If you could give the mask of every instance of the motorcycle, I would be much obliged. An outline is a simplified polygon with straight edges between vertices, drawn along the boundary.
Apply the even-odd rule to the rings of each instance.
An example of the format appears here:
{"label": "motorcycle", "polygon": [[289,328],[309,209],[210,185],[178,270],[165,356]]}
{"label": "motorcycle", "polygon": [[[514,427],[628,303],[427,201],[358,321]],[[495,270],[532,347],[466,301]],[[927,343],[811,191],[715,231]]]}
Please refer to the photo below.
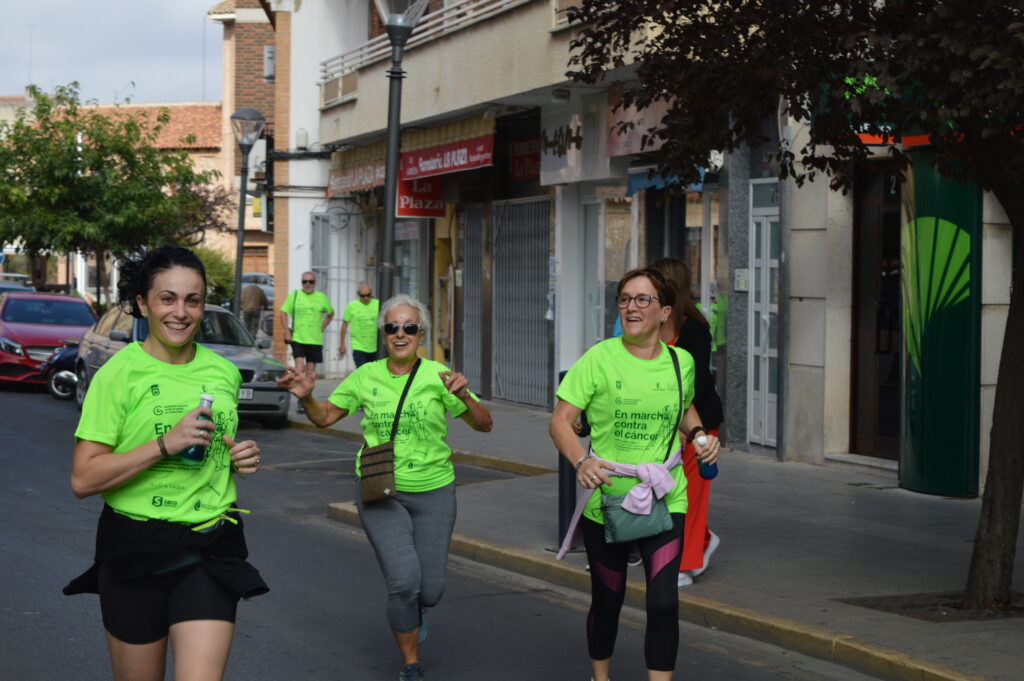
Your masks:
{"label": "motorcycle", "polygon": [[59,400],[67,400],[74,396],[78,378],[75,372],[75,363],[78,352],[78,341],[69,339],[64,341],[63,345],[57,347],[51,354],[40,366],[40,371],[46,380],[48,390],[53,397]]}

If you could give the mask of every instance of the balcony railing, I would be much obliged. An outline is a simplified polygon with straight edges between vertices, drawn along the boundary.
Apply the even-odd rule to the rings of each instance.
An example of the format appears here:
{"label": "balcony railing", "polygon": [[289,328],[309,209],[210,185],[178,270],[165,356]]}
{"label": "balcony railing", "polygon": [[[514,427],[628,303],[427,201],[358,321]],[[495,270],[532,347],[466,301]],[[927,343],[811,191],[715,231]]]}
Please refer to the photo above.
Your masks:
{"label": "balcony railing", "polygon": [[[359,69],[389,57],[391,53],[390,41],[386,34],[381,34],[354,49],[322,62],[320,66],[320,82],[323,93],[323,107],[345,101],[354,95],[357,84],[357,73]],[[429,14],[417,25],[406,46],[406,50],[463,29],[474,24],[533,1],[529,0],[463,0],[448,5],[441,10]]]}

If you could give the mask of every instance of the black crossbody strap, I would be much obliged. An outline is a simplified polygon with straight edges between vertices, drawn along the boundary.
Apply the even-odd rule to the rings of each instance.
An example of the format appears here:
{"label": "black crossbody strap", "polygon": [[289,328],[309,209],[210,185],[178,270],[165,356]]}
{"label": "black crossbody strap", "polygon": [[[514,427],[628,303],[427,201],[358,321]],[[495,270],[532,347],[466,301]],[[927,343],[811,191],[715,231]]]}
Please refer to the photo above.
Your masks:
{"label": "black crossbody strap", "polygon": [[666,345],[666,348],[670,355],[672,361],[677,382],[679,401],[679,407],[677,413],[677,418],[672,431],[670,431],[665,459],[666,462],[671,454],[671,449],[675,438],[675,434],[678,429],[682,414],[683,404],[681,374],[679,361],[673,348]]}
{"label": "black crossbody strap", "polygon": [[402,408],[407,395],[422,360],[418,358],[412,370],[406,383],[397,406],[395,415],[391,431],[390,440],[394,441],[397,431]]}

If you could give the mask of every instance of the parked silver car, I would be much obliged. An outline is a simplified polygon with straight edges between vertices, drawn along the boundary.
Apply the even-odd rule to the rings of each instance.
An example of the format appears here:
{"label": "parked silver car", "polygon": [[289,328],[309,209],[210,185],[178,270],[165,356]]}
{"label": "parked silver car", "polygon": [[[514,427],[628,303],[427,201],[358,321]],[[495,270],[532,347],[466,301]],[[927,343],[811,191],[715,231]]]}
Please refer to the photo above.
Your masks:
{"label": "parked silver car", "polygon": [[[287,423],[291,394],[277,386],[275,380],[284,373],[285,365],[262,351],[260,347],[269,347],[269,340],[261,339],[259,347],[240,321],[228,311],[218,306],[207,304],[197,337],[197,342],[235,364],[242,375],[242,385],[239,392],[239,417],[256,420],[269,427],[281,427]],[[79,345],[76,366],[77,381],[75,399],[80,409],[92,377],[98,369],[118,351],[129,343],[144,340],[148,334],[148,325],[145,319],[137,319],[115,307],[104,314],[83,336]]]}

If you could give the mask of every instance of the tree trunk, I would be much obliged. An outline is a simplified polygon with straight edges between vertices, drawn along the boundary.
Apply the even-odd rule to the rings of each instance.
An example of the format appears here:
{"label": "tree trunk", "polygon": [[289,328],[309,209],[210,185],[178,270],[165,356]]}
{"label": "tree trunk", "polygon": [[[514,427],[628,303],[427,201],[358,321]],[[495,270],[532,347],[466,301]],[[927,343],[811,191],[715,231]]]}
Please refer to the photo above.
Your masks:
{"label": "tree trunk", "polygon": [[1003,206],[1013,227],[1012,277],[1010,303],[999,366],[990,439],[989,463],[981,509],[964,596],[964,608],[1006,608],[1011,603],[1011,589],[1024,483],[1024,342],[1024,256],[1024,199],[1019,181],[1010,172],[1007,164],[1002,162],[999,151],[988,145],[979,145],[978,164],[984,179]]}
{"label": "tree trunk", "polygon": [[30,267],[30,273],[31,285],[37,290],[45,290],[47,282],[47,278],[49,255],[35,253],[28,256]]}
{"label": "tree trunk", "polygon": [[104,248],[98,244],[95,248],[96,274],[96,299],[95,304],[97,316],[100,316],[106,311],[102,304],[103,274],[105,258]]}

